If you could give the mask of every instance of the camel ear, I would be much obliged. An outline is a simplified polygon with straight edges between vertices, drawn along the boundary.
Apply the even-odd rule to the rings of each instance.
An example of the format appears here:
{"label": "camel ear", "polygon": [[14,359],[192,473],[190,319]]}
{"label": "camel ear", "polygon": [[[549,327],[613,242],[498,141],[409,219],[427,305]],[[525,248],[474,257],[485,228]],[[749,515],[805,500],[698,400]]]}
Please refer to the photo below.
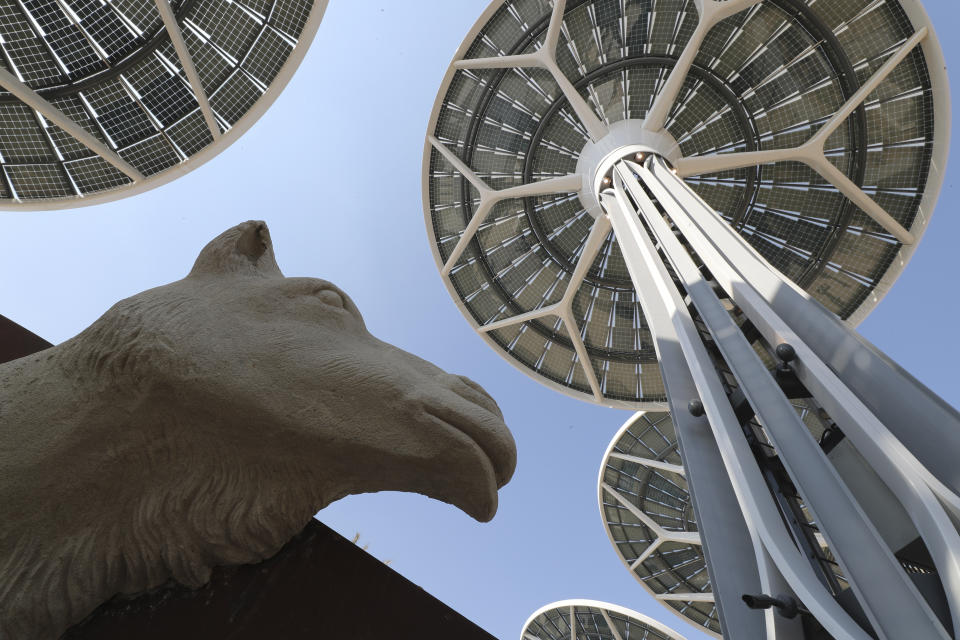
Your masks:
{"label": "camel ear", "polygon": [[275,258],[268,228],[264,221],[247,221],[222,233],[204,247],[188,277],[207,275],[234,275],[273,277],[283,277]]}

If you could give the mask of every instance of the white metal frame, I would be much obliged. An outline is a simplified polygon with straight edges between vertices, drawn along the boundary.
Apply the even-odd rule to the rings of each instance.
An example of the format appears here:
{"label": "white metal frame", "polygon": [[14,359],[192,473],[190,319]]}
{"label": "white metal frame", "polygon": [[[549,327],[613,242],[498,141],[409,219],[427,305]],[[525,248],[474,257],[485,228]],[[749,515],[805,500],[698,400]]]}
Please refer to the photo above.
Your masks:
{"label": "white metal frame", "polygon": [[[662,269],[651,268],[660,260],[635,213],[641,214],[686,287],[687,292],[778,451],[877,633],[886,640],[907,637],[948,639],[948,635],[897,561],[850,489],[807,431],[758,358],[675,235],[641,187],[641,182],[650,190],[690,242],[704,247],[710,242],[706,235],[697,236],[685,219],[691,205],[682,198],[692,193],[659,160],[648,161],[660,172],[656,177],[649,169],[627,161],[618,166],[616,201],[604,204],[616,227],[627,227],[618,235],[635,283],[640,266],[627,255],[636,236],[647,271],[658,283],[663,299],[674,286]],[[744,471],[756,467],[752,457],[735,452],[744,446],[738,423],[729,419],[730,406],[720,387],[710,359],[695,334],[684,304],[670,309],[680,340],[736,490],[744,495],[740,504],[749,520],[753,519],[774,564],[803,602],[835,637],[857,637],[862,633],[845,614],[832,607],[832,598],[812,576],[794,573],[806,568],[802,559],[789,557],[791,549],[782,538],[767,538],[779,520],[773,513],[763,513],[761,505],[769,500],[763,480],[741,476]],[[875,426],[871,435],[853,440],[856,446],[872,446],[867,454],[875,469],[897,495],[934,556],[949,599],[959,578],[960,540],[948,514],[916,468],[918,463],[902,469],[890,456],[905,450],[864,407],[855,420],[846,421],[838,414],[833,416],[852,440],[867,423]],[[699,254],[713,274],[722,270],[727,259],[716,250]],[[830,372],[808,349],[803,351],[801,363]],[[819,381],[836,393],[845,391],[844,381],[828,378]],[[771,309],[762,318],[787,326]],[[856,411],[856,397],[847,393],[845,408]],[[644,305],[655,306],[659,301],[641,292]],[[628,203],[626,192],[630,193],[638,209]],[[664,328],[653,327],[660,340]],[[743,309],[754,320],[750,307]],[[819,401],[822,394],[812,390]]]}
{"label": "white metal frame", "polygon": [[795,148],[738,153],[720,154],[682,159],[675,165],[679,176],[687,177],[785,161],[796,161],[805,163],[816,171],[883,228],[905,245],[913,245],[916,241],[915,236],[905,229],[872,198],[858,187],[828,160],[825,153],[825,146],[828,139],[890,74],[931,32],[927,27],[922,27],[899,48],[865,84],[804,144]]}
{"label": "white metal frame", "polygon": [[[578,333],[569,305],[605,237],[613,229],[653,333],[675,417],[687,399],[700,398],[755,553],[755,567],[764,590],[792,590],[832,635],[841,640],[867,640],[867,632],[841,607],[797,547],[768,488],[687,306],[692,303],[775,447],[820,530],[819,543],[830,546],[874,631],[883,640],[911,637],[945,640],[950,636],[893,555],[892,548],[875,523],[891,514],[875,512],[836,464],[818,446],[663,216],[669,217],[726,292],[771,345],[789,342],[796,350],[795,374],[838,424],[875,476],[873,488],[890,493],[902,507],[910,539],[918,534],[928,546],[948,598],[954,634],[960,636],[960,481],[945,462],[906,433],[902,414],[862,390],[864,374],[891,395],[909,385],[922,424],[943,422],[952,428],[960,425],[960,415],[943,408],[932,394],[860,341],[849,327],[821,313],[809,297],[775,271],[683,182],[682,177],[784,161],[803,161],[903,244],[898,261],[847,324],[856,325],[880,300],[907,262],[926,228],[942,184],[950,131],[950,102],[943,58],[930,22],[918,0],[900,1],[916,30],[814,136],[797,148],[675,159],[676,146],[654,137],[660,133],[706,34],[720,21],[763,0],[697,0],[699,24],[655,100],[634,144],[649,144],[654,154],[672,159],[674,170],[655,157],[644,164],[614,159],[613,189],[599,195],[600,209],[586,207],[596,219],[560,303],[476,328],[480,334],[553,314],[565,322],[590,381],[594,401],[605,404]],[[924,51],[933,85],[936,132],[930,173],[916,221],[907,230],[827,160],[824,146],[830,137],[914,49]],[[467,48],[501,2],[491,5],[466,38],[444,80],[431,119],[431,132],[456,69],[540,67],[551,73],[588,133],[587,155],[610,162],[609,146],[620,144],[624,156],[633,149],[601,121],[557,66],[555,57],[566,1],[555,0],[543,47],[532,54],[463,60]],[[447,277],[495,201],[523,195],[574,192],[589,196],[595,190],[600,166],[578,164],[579,183],[557,178],[494,193],[442,141],[430,135],[424,152],[423,193],[429,193],[431,147],[436,149],[481,192],[481,205],[447,264],[441,264],[436,241],[433,252],[452,296],[470,317]],[[845,353],[860,353],[871,362],[871,372],[846,369],[824,354],[820,336],[840,341]],[[601,506],[606,490],[660,538],[697,544],[690,535],[669,533],[603,483],[602,471],[597,490]],[[798,624],[788,625],[768,611],[763,617],[767,638],[802,638]],[[689,300],[682,299],[664,262],[665,258],[683,283]],[[935,442],[957,443],[934,426],[927,431]],[[724,629],[735,637],[745,636],[745,620]],[[425,219],[432,230],[430,204],[425,198]],[[569,395],[583,396],[561,385],[547,383]],[[776,292],[788,292],[789,304],[778,302]],[[641,561],[659,545],[656,541],[642,554]],[[692,422],[685,427],[689,436],[698,426]]]}
{"label": "white metal frame", "polygon": [[0,86],[8,91],[29,107],[49,120],[106,161],[126,175],[136,183],[143,181],[144,177],[139,171],[122,158],[112,149],[72,120],[8,71],[0,68]]}
{"label": "white metal frame", "polygon": [[[85,130],[75,124],[71,127],[62,125],[43,109],[36,107],[21,96],[16,96],[72,135],[79,141],[132,178],[134,183],[91,195],[0,203],[0,210],[23,211],[47,211],[98,205],[141,193],[168,183],[198,168],[229,147],[254,125],[269,108],[287,85],[302,61],[314,39],[330,0],[314,0],[309,16],[294,48],[268,88],[245,114],[226,133],[215,135],[212,143],[177,165],[148,177],[144,177],[132,167],[135,176],[117,164],[112,157],[125,163],[117,154],[108,148],[96,149],[72,129],[79,129],[85,135]],[[0,77],[0,85],[16,94],[8,85],[10,78]],[[51,105],[49,113],[68,118]],[[201,90],[196,96],[202,108],[204,94]],[[188,73],[186,62],[181,57],[181,62]],[[157,0],[158,7],[168,0]],[[209,129],[210,123],[204,111],[205,120]],[[172,40],[176,46],[174,34],[170,32]],[[194,81],[188,76],[192,87]],[[90,136],[96,144],[101,144]]]}
{"label": "white metal frame", "polygon": [[214,141],[218,140],[222,134],[216,120],[201,80],[183,37],[179,24],[168,0],[156,0],[156,4],[167,32],[196,98],[205,121]]}
{"label": "white metal frame", "polygon": [[[619,234],[627,265],[638,288],[638,292],[651,320],[651,329],[657,341],[681,345],[683,358],[691,363],[689,370],[706,410],[708,420],[752,538],[763,542],[762,547],[797,595],[838,640],[867,640],[868,636],[840,607],[819,581],[784,524],[740,427],[720,380],[712,369],[712,362],[682,299],[646,232],[628,215],[629,207],[625,206],[621,189],[616,196],[605,196],[605,205]],[[670,400],[683,411],[683,398],[674,396]],[[697,491],[696,486],[690,486],[693,494]]]}
{"label": "white metal frame", "polygon": [[[687,640],[683,635],[648,616],[624,607],[604,602],[586,599],[568,599],[555,602],[544,606],[535,611],[525,622],[520,635],[521,640],[542,640],[527,631],[532,623],[542,614],[552,610],[570,609],[568,615],[572,618],[576,607],[586,607],[599,609],[610,627],[613,633],[617,633],[610,620],[608,612],[612,612],[651,627],[671,640]],[[575,633],[575,626],[570,623],[571,631]],[[575,635],[571,635],[570,640],[578,640]]]}
{"label": "white metal frame", "polygon": [[[906,266],[927,227],[943,183],[950,138],[951,106],[945,61],[935,33],[920,0],[899,0],[917,32],[906,42],[897,56],[873,77],[881,82],[895,65],[919,45],[927,61],[934,94],[934,115],[937,129],[930,172],[917,216],[910,228],[905,230],[867,195],[827,161],[822,152],[822,143],[846,119],[838,117],[799,149],[707,156],[711,161],[698,158],[678,158],[676,163],[679,174],[688,175],[721,167],[755,165],[793,158],[807,163],[903,242],[897,257],[872,292],[846,322],[855,327],[876,307]],[[446,143],[433,136],[444,99],[455,74],[459,69],[540,67],[550,73],[586,129],[594,146],[600,147],[612,128],[603,123],[557,66],[554,52],[559,40],[566,0],[554,0],[544,47],[531,54],[474,59],[465,58],[470,45],[504,0],[493,0],[465,37],[444,77],[430,117],[424,149],[422,172],[425,223],[431,236],[433,232],[429,195],[431,149],[436,149],[486,197],[468,226],[469,238],[460,242],[465,246],[495,202],[505,198],[575,192],[585,194],[588,209],[597,219],[591,234],[599,232],[602,217],[594,207],[589,193],[597,176],[578,166],[581,187],[574,189],[560,177],[536,185],[521,185],[500,193],[493,191],[456,157]],[[541,377],[505,352],[487,335],[492,327],[478,326],[448,277],[455,260],[443,261],[435,237],[431,237],[431,249],[448,291],[470,324],[506,361],[538,382],[572,397],[587,398],[604,406],[636,410],[664,410],[664,403],[626,402],[603,398],[584,346],[578,343],[573,317],[559,314],[560,308],[539,309],[512,320],[516,323],[556,314],[563,319],[591,388],[590,395]],[[709,30],[723,19],[758,4],[761,0],[695,0],[700,16],[696,31],[663,86],[641,128],[654,136],[664,133],[663,123]],[[866,88],[851,98],[838,114],[850,114],[871,93]],[[677,151],[660,143],[655,150],[672,160]],[[511,320],[503,320],[496,327],[508,326]],[[591,255],[584,250],[579,261]]]}

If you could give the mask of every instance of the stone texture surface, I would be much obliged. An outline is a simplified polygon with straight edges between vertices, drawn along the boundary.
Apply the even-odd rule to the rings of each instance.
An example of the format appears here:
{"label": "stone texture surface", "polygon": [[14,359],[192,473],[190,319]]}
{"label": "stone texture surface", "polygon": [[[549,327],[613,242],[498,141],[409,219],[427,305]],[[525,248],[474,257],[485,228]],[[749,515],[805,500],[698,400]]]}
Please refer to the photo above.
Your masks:
{"label": "stone texture surface", "polygon": [[90,617],[66,633],[62,640],[261,640],[279,638],[286,640],[384,640],[388,639],[447,640],[494,640],[492,636],[417,586],[317,521],[312,521],[275,556],[259,564],[215,569],[209,584],[197,590],[174,586],[132,598],[117,598],[99,607]]}
{"label": "stone texture surface", "polygon": [[54,638],[115,594],[136,594],[173,581],[195,589],[208,582],[213,567],[248,564],[272,556],[326,504],[349,494],[385,490],[414,491],[456,505],[478,520],[490,520],[497,509],[497,490],[513,475],[516,448],[496,403],[478,385],[372,337],[351,299],[330,283],[312,278],[284,278],[278,267],[265,223],[250,221],[228,230],[206,245],[187,278],[119,301],[89,328],[62,344],[0,366],[0,617],[0,638]]}

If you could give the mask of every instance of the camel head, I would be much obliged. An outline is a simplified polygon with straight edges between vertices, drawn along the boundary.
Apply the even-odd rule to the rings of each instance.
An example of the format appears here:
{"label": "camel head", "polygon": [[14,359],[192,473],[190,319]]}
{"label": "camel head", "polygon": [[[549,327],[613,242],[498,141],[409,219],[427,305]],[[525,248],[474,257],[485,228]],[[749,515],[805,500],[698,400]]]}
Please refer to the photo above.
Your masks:
{"label": "camel head", "polygon": [[119,302],[87,329],[61,345],[0,366],[0,563],[0,637],[51,638],[116,593],[135,594],[174,580],[193,587],[205,584],[214,566],[254,562],[272,555],[328,503],[350,494],[386,490],[416,492],[453,504],[481,522],[494,517],[498,491],[512,476],[517,458],[514,441],[494,400],[477,384],[379,340],[368,332],[358,309],[345,293],[324,279],[284,277],[275,260],[268,230],[263,222],[245,222],[221,234],[203,249],[188,277]]}
{"label": "camel head", "polygon": [[[324,502],[352,493],[387,490],[416,492],[453,504],[481,522],[492,518],[497,509],[497,490],[510,479],[517,461],[514,441],[494,400],[479,385],[375,338],[368,332],[358,308],[345,293],[324,279],[284,277],[277,264],[266,223],[251,220],[226,231],[203,248],[189,276],[180,281],[142,293],[118,304],[96,323],[108,328],[115,351],[99,368],[113,384],[150,385],[167,403],[209,417],[210,432],[186,435],[193,444],[219,451],[219,456],[280,474],[284,468],[313,469],[306,476],[328,486],[315,488]],[[95,324],[90,334],[104,333]]]}

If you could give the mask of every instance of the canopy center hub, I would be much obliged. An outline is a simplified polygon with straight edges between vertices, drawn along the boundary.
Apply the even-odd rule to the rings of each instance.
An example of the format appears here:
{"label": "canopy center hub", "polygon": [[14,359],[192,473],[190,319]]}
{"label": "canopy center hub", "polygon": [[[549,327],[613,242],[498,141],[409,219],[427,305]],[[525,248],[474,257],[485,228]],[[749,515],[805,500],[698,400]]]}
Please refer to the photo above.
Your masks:
{"label": "canopy center hub", "polygon": [[682,156],[677,142],[665,129],[658,132],[653,132],[643,128],[644,121],[637,119],[626,119],[609,125],[609,133],[598,141],[588,141],[581,151],[577,166],[577,173],[585,177],[589,187],[581,191],[580,200],[585,209],[595,218],[603,214],[598,195],[604,188],[603,181],[616,163],[625,158],[642,159],[652,154],[661,156],[674,165]]}

